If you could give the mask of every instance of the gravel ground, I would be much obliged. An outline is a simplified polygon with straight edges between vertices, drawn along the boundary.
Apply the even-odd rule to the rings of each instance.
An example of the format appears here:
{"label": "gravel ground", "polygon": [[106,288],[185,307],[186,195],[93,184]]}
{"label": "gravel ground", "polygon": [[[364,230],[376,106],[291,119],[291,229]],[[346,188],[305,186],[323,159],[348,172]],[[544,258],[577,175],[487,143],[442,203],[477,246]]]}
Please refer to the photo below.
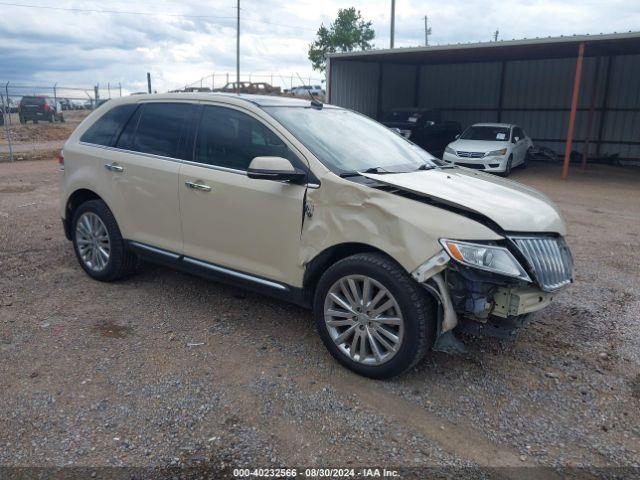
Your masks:
{"label": "gravel ground", "polygon": [[[389,381],[372,381],[351,374],[332,360],[316,334],[308,310],[148,264],[132,278],[108,285],[92,281],[82,272],[62,232],[58,211],[57,167],[52,161],[0,163],[0,465],[7,467],[48,466],[86,467],[78,477],[119,475],[103,467],[160,468],[165,472],[211,472],[209,478],[227,478],[235,467],[379,466],[412,468],[406,478],[425,478],[424,467],[468,477],[548,478],[556,469],[584,467],[579,476],[615,474],[614,468],[635,468],[627,474],[640,472],[640,240],[640,171],[594,165],[585,173],[575,168],[568,183],[560,181],[558,167],[539,164],[514,172],[514,179],[541,189],[556,201],[567,218],[576,265],[576,282],[511,343],[465,338],[471,354],[467,359],[431,352],[413,372]],[[493,472],[486,467],[511,467]],[[152,477],[148,469],[139,478]]]}

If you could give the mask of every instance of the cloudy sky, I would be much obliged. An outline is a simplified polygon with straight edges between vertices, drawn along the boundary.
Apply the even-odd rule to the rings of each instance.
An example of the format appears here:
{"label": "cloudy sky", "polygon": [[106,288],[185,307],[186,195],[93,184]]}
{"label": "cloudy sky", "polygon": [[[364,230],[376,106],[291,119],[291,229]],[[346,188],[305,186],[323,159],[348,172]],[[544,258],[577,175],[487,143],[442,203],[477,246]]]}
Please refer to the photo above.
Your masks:
{"label": "cloudy sky", "polygon": [[[213,2],[154,0],[0,0],[0,81],[81,86],[121,82],[126,91],[145,90],[146,72],[151,71],[155,89],[162,91],[183,86],[216,71],[219,82],[223,82],[224,72],[235,72],[235,0],[217,0]],[[424,14],[428,15],[433,31],[430,44],[487,41],[497,28],[501,39],[636,30],[640,30],[640,1],[593,0],[454,0],[444,1],[396,0],[396,46],[415,46],[424,44]],[[375,47],[386,48],[389,43],[390,0],[241,0],[241,60],[243,74],[264,75],[261,80],[268,81],[274,74],[274,83],[288,85],[292,76],[319,78],[319,74],[311,71],[307,56],[307,49],[321,23],[329,24],[340,8],[357,7],[365,19],[372,20],[376,32]]]}

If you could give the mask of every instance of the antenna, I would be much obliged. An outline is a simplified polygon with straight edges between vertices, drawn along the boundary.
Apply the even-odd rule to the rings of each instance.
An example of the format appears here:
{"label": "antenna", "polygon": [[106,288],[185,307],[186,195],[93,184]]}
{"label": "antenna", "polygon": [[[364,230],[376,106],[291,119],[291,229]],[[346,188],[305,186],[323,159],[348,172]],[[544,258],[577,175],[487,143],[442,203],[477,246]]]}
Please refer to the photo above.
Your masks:
{"label": "antenna", "polygon": [[425,46],[428,46],[429,44],[428,38],[430,34],[431,36],[432,31],[431,27],[428,26],[428,16],[426,15],[424,16],[425,34]]}

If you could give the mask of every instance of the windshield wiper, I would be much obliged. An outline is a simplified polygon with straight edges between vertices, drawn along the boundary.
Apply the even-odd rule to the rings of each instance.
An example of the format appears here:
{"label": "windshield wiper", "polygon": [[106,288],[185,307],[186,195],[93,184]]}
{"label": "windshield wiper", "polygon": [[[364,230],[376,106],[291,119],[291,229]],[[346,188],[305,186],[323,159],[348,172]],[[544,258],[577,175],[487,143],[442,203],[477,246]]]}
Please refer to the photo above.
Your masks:
{"label": "windshield wiper", "polygon": [[425,163],[425,164],[420,165],[416,170],[420,171],[423,170],[431,170],[436,168],[436,166],[428,164]]}
{"label": "windshield wiper", "polygon": [[370,167],[366,169],[361,171],[349,171],[341,173],[339,176],[343,178],[356,176],[360,176],[363,173],[387,174],[394,173],[400,173],[398,172],[392,172],[385,170],[381,167]]}

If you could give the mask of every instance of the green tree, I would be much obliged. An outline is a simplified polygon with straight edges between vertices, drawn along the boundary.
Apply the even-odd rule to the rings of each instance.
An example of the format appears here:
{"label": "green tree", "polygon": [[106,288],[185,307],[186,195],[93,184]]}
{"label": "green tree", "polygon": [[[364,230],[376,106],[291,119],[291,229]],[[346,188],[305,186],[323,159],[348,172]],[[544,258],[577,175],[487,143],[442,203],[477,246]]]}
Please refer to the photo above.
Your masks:
{"label": "green tree", "polygon": [[326,56],[330,53],[352,51],[357,48],[364,50],[372,49],[373,45],[371,42],[375,35],[371,21],[364,21],[361,16],[360,12],[353,7],[346,9],[339,9],[336,20],[326,28],[323,23],[317,32],[317,39],[309,46],[308,57],[311,62],[314,70],[324,71],[326,67]]}

